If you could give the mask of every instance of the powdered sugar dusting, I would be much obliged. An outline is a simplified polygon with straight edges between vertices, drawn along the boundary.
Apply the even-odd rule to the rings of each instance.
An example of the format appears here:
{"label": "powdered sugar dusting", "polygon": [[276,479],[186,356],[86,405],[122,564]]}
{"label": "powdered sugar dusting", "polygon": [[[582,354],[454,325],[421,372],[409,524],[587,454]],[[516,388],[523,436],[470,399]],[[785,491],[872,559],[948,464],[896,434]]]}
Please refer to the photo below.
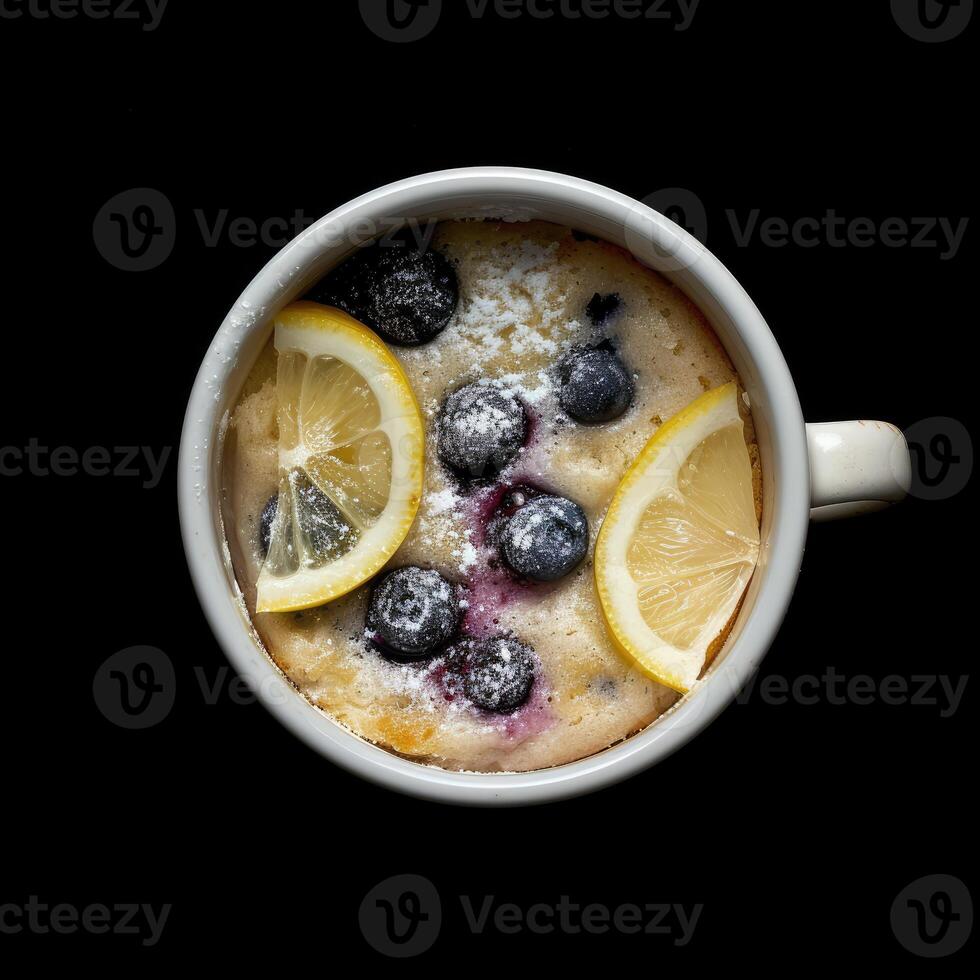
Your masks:
{"label": "powdered sugar dusting", "polygon": [[[361,735],[406,756],[451,769],[484,771],[533,769],[582,758],[645,726],[676,698],[630,667],[609,642],[595,595],[590,562],[593,538],[622,474],[656,427],[701,393],[702,376],[717,386],[734,375],[694,309],[666,282],[613,247],[543,223],[524,225],[466,222],[439,225],[431,242],[457,269],[461,301],[442,334],[420,348],[393,347],[422,406],[426,429],[425,484],[416,521],[388,567],[417,566],[434,569],[459,588],[460,634],[481,640],[507,635],[535,651],[536,678],[528,699],[513,711],[482,710],[465,696],[446,698],[444,654],[406,664],[363,635],[370,586],[303,617],[254,617],[268,648],[301,690],[333,717]],[[568,498],[583,507],[590,529],[589,550],[578,568],[555,582],[532,583],[514,572],[497,528],[488,535],[487,522],[501,506],[501,491],[524,494],[520,508],[536,494]],[[522,443],[501,471],[474,481],[451,471],[440,461],[436,433],[441,410],[449,394],[476,383],[523,407],[528,426]],[[636,402],[624,416],[608,424],[585,427],[561,410],[558,397],[563,380],[559,366],[571,351],[594,347],[607,340],[636,378]],[[239,433],[246,484],[235,500],[236,526],[254,535],[254,520],[275,485],[263,435],[270,427],[257,412]],[[479,438],[508,425],[506,411],[501,418],[478,414],[460,427]],[[597,319],[594,298],[620,297],[615,315]],[[509,646],[485,680],[507,673]],[[536,554],[526,535],[520,536],[520,555]]]}

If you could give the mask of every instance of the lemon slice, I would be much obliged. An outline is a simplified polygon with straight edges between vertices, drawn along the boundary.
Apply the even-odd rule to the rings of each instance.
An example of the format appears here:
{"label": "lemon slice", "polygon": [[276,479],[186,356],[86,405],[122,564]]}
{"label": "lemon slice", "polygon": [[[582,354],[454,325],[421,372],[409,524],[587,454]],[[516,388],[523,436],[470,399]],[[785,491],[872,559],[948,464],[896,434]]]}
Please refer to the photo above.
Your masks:
{"label": "lemon slice", "polygon": [[276,612],[306,609],[341,597],[371,577],[387,562],[405,538],[415,518],[421,498],[423,475],[423,425],[416,398],[398,361],[372,331],[340,310],[300,301],[284,309],[276,319],[279,481],[278,507],[272,523],[268,553],[257,582],[257,612]]}
{"label": "lemon slice", "polygon": [[602,609],[615,644],[648,676],[684,694],[689,690],[703,670],[709,648],[731,618],[759,560],[760,538],[753,496],[752,469],[738,408],[736,384],[731,383],[703,395],[662,426],[641,452],[617,489],[601,529],[595,551],[595,576]]}

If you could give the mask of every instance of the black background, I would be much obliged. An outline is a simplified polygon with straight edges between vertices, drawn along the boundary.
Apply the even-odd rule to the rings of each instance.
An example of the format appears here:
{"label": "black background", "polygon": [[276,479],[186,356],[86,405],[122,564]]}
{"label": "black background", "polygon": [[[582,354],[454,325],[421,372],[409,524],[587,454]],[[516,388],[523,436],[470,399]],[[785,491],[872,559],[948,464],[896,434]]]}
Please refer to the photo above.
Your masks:
{"label": "black background", "polygon": [[[756,300],[784,350],[810,421],[879,416],[905,427],[934,415],[972,423],[975,228],[949,261],[935,248],[737,246],[724,212],[785,217],[961,217],[973,214],[976,167],[968,68],[976,24],[950,43],[922,44],[898,30],[887,4],[704,2],[685,33],[659,22],[472,19],[454,2],[428,39],[396,46],[369,33],[352,2],[171,2],[156,32],[125,21],[0,19],[4,113],[5,384],[0,388],[5,445],[174,447],[162,484],[152,491],[127,478],[2,477],[6,530],[2,901],[174,903],[161,943],[145,950],[136,937],[0,934],[3,948],[181,963],[206,951],[239,964],[278,950],[303,969],[325,969],[347,954],[384,966],[357,931],[357,907],[367,890],[387,875],[412,871],[432,879],[444,897],[444,936],[419,964],[520,966],[532,957],[615,970],[610,953],[644,956],[643,962],[834,963],[852,949],[883,964],[920,965],[891,935],[889,906],[909,880],[941,871],[969,880],[972,688],[951,719],[930,705],[735,704],[688,747],[642,776],[590,797],[529,810],[463,810],[397,797],[335,769],[287,733],[258,704],[206,703],[194,668],[214,683],[226,661],[208,629],[187,575],[176,516],[176,455],[183,412],[197,368],[223,316],[275,247],[206,246],[195,216],[319,216],[364,191],[414,173],[481,163],[520,165],[569,172],[641,198],[664,186],[692,189],[708,208],[708,243]],[[762,674],[961,675],[969,673],[974,646],[973,487],[944,502],[915,501],[866,519],[813,526],[798,592]],[[661,937],[465,935],[457,895],[521,902],[705,902],[695,940],[680,950]],[[91,680],[108,655],[137,643],[161,647],[177,667],[177,703],[166,721],[146,731],[123,731],[98,713]],[[111,196],[134,187],[159,188],[176,209],[176,249],[158,269],[137,274],[114,269],[93,245],[93,217]]]}

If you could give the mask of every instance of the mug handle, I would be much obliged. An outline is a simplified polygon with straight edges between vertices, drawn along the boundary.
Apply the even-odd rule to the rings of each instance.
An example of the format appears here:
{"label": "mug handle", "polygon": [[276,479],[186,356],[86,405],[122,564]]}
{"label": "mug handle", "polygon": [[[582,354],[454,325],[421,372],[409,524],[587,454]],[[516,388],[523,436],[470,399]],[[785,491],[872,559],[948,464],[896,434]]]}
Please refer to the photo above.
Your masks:
{"label": "mug handle", "polygon": [[850,517],[883,509],[901,500],[907,495],[911,481],[911,457],[903,432],[893,425],[881,421],[857,420],[806,425],[811,478],[811,520],[820,521]]}

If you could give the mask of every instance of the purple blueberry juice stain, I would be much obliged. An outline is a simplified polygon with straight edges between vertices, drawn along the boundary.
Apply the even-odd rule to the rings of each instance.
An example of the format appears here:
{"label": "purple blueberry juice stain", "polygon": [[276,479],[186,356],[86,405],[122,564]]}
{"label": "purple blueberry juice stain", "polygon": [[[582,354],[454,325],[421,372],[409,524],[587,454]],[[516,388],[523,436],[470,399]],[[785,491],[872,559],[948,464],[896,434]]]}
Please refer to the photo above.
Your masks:
{"label": "purple blueberry juice stain", "polygon": [[429,684],[442,699],[448,703],[453,703],[459,696],[459,692],[454,684],[450,670],[444,658],[441,657],[430,665],[426,679]]}
{"label": "purple blueberry juice stain", "polygon": [[477,546],[482,546],[489,542],[493,543],[493,527],[500,519],[510,517],[527,502],[537,497],[548,494],[529,481],[517,478],[508,482],[495,485],[474,496],[470,523],[474,531]]}
{"label": "purple blueberry juice stain", "polygon": [[491,568],[487,564],[480,574],[472,576],[468,584],[468,599],[469,605],[465,612],[464,621],[464,630],[468,635],[481,636],[497,631],[499,625],[499,613],[528,592],[528,587],[516,581],[505,567]]}
{"label": "purple blueberry juice stain", "polygon": [[503,730],[509,740],[519,743],[548,729],[554,723],[554,717],[550,707],[549,696],[539,676],[531,696],[527,702],[513,714],[499,717],[495,720],[503,722]]}
{"label": "purple blueberry juice stain", "polygon": [[551,707],[551,693],[546,684],[540,662],[535,655],[536,664],[534,685],[527,701],[512,712],[499,714],[481,709],[469,702],[464,691],[464,676],[459,664],[452,664],[444,655],[429,665],[427,679],[434,695],[449,704],[460,704],[511,742],[517,744],[548,729],[555,721]]}
{"label": "purple blueberry juice stain", "polygon": [[507,484],[498,484],[478,492],[471,500],[470,512],[467,516],[474,533],[474,543],[481,548],[486,544],[490,525],[498,512],[504,497],[512,487]]}
{"label": "purple blueberry juice stain", "polygon": [[497,532],[501,523],[532,499],[546,495],[545,491],[529,482],[519,479],[483,489],[472,497],[468,519],[473,532],[472,540],[478,550],[477,561],[467,577],[466,584],[468,607],[465,611],[463,625],[465,634],[481,636],[495,631],[499,625],[499,612],[521,598],[541,593],[547,586],[520,578],[499,558]]}

